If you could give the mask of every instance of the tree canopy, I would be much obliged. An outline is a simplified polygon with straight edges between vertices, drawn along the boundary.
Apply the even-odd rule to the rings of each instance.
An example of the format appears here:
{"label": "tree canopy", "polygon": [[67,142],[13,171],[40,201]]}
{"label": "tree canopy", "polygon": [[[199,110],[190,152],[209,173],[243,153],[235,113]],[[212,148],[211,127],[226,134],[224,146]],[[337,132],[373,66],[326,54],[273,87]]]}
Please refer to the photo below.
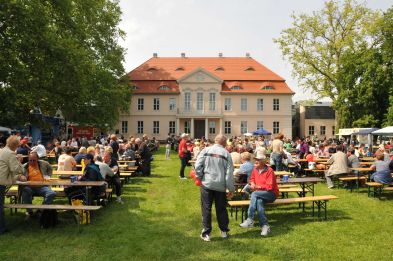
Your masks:
{"label": "tree canopy", "polygon": [[124,73],[122,62],[124,58],[124,51],[117,41],[125,34],[117,27],[120,21],[121,11],[117,1],[103,0],[5,0],[0,5],[0,102],[5,105],[0,108],[0,124],[11,126],[21,125],[29,121],[29,111],[35,107],[39,107],[45,115],[54,115],[59,108],[67,120],[83,124],[93,124],[99,127],[107,125],[112,126],[117,122],[120,111],[128,109],[131,95],[126,80],[122,80]]}
{"label": "tree canopy", "polygon": [[373,11],[353,0],[347,0],[341,4],[336,1],[328,1],[323,9],[310,15],[302,14],[293,16],[293,23],[291,27],[282,31],[280,37],[275,40],[278,44],[284,56],[291,64],[293,68],[293,75],[298,79],[299,85],[306,89],[310,89],[319,97],[329,97],[332,101],[338,116],[338,127],[379,127],[386,121],[389,98],[388,94],[392,88],[392,81],[389,75],[387,54],[388,52],[383,50],[390,47],[387,36],[392,36],[387,32],[391,25],[387,18],[388,12],[384,14],[378,11]]}

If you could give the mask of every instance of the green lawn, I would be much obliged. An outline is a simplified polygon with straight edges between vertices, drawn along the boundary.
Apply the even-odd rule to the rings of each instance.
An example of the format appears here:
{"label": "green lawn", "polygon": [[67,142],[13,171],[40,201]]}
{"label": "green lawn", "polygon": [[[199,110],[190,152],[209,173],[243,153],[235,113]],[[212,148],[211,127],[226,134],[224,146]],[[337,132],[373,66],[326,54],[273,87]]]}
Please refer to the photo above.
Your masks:
{"label": "green lawn", "polygon": [[241,229],[234,218],[230,218],[231,237],[226,240],[220,239],[217,223],[213,222],[212,242],[202,242],[199,238],[201,227],[201,219],[198,189],[191,180],[178,180],[179,159],[173,153],[170,161],[164,160],[164,151],[160,150],[153,163],[152,177],[133,178],[132,183],[124,187],[124,206],[113,203],[93,216],[93,224],[84,227],[83,231],[79,233],[70,213],[61,213],[59,217],[61,222],[59,226],[53,229],[44,230],[39,228],[38,219],[25,223],[23,211],[19,211],[17,215],[10,216],[8,209],[6,219],[12,233],[0,237],[0,260],[162,260],[282,260],[391,260],[393,256],[393,206],[392,197],[388,200],[379,200],[368,198],[364,188],[360,193],[339,190],[328,190],[325,184],[316,185],[316,195],[331,194],[337,195],[339,199],[328,203],[328,221],[313,221],[312,217],[302,214],[296,205],[269,209],[267,213],[272,229],[271,235],[266,238],[260,237],[260,229]]}

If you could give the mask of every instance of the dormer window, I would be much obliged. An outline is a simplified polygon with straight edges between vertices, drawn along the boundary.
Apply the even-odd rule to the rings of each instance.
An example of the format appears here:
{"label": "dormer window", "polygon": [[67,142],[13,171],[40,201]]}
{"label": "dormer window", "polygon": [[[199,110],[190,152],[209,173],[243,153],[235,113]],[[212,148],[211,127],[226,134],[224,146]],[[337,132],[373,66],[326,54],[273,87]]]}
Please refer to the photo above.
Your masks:
{"label": "dormer window", "polygon": [[133,85],[129,88],[131,88],[131,90],[139,90],[139,87],[135,85]]}
{"label": "dormer window", "polygon": [[254,71],[256,70],[252,67],[249,67],[244,70],[246,71]]}
{"label": "dormer window", "polygon": [[149,72],[153,72],[157,71],[157,69],[153,67],[150,68],[146,70]]}
{"label": "dormer window", "polygon": [[224,68],[221,66],[220,66],[216,68],[215,71],[224,71]]}
{"label": "dormer window", "polygon": [[159,88],[159,90],[165,91],[169,91],[171,88],[167,85],[161,85]]}
{"label": "dormer window", "polygon": [[230,87],[231,90],[241,90],[242,89],[241,86],[237,85]]}
{"label": "dormer window", "polygon": [[175,72],[176,71],[184,71],[184,67],[180,67],[176,68]]}
{"label": "dormer window", "polygon": [[272,86],[265,86],[261,87],[261,90],[274,90],[274,87]]}

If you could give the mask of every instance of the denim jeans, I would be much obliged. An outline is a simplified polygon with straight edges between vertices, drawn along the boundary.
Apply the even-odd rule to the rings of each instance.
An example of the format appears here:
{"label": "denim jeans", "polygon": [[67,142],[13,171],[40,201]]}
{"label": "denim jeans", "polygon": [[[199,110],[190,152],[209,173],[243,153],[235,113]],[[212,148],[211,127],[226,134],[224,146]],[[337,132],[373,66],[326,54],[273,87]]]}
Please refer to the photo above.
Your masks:
{"label": "denim jeans", "polygon": [[264,204],[273,202],[276,198],[274,192],[270,191],[254,191],[251,195],[250,206],[249,204],[248,214],[248,218],[252,220],[254,220],[255,211],[257,210],[258,212],[259,225],[262,227],[263,225],[267,225],[268,221],[265,215]]}
{"label": "denim jeans", "polygon": [[221,231],[228,232],[229,230],[228,226],[229,224],[229,220],[227,211],[226,206],[227,205],[226,192],[222,192],[210,190],[202,186],[201,186],[200,190],[201,196],[202,221],[203,227],[202,235],[210,234],[212,230],[212,217],[211,213],[213,201],[214,201],[216,210],[216,215],[218,224]]}
{"label": "denim jeans", "polygon": [[275,170],[278,171],[282,171],[283,169],[283,159],[282,154],[278,153],[273,153],[272,152],[271,157],[273,161],[275,166]]}
{"label": "denim jeans", "polygon": [[184,156],[185,157],[180,158],[181,162],[180,175],[180,177],[184,177],[185,175],[184,176],[184,171],[186,167],[188,160],[188,158]]}
{"label": "denim jeans", "polygon": [[4,232],[6,228],[5,225],[4,205],[5,198],[6,192],[6,186],[2,185],[0,185],[0,234]]}
{"label": "denim jeans", "polygon": [[[41,187],[32,187],[24,186],[22,190],[22,200],[23,204],[32,204],[33,195],[34,196],[40,196],[44,197],[43,204],[47,205],[51,204],[55,196],[56,196],[56,192],[52,191],[49,187],[45,186]],[[32,211],[31,209],[27,209],[27,212],[31,213]]]}

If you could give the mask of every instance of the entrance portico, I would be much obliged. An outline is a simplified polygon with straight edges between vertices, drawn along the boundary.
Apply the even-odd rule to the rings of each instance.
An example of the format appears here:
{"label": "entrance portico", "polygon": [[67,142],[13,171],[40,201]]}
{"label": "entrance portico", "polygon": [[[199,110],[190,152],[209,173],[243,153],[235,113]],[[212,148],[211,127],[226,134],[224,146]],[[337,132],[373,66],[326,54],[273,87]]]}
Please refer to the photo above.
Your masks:
{"label": "entrance portico", "polygon": [[189,133],[191,138],[195,138],[199,139],[203,137],[208,138],[206,139],[213,138],[218,134],[222,134],[223,130],[222,118],[213,117],[209,118],[205,118],[195,117],[187,118],[177,118],[176,125],[176,133]]}

